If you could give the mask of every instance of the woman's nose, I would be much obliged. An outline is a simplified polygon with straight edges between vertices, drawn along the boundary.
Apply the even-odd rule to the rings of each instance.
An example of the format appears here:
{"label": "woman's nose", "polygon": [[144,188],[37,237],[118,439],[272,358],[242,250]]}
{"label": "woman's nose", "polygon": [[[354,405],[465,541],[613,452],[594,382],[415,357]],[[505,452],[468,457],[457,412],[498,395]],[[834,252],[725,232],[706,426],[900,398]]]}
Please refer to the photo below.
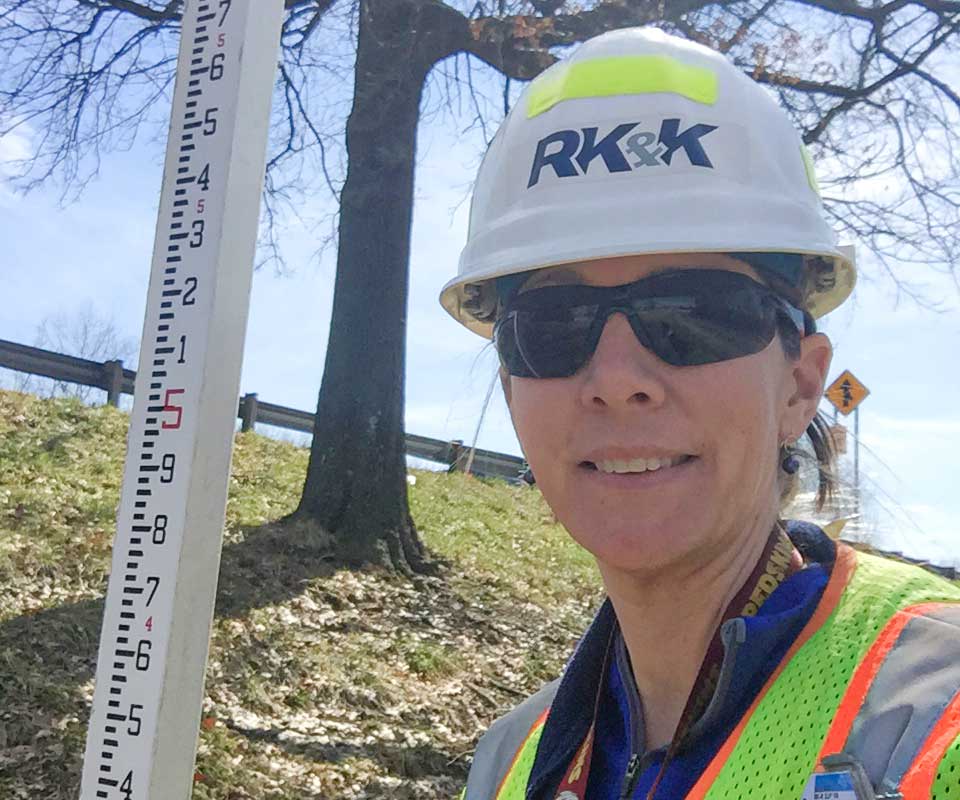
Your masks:
{"label": "woman's nose", "polygon": [[595,352],[585,367],[581,398],[584,404],[591,407],[605,406],[613,408],[641,404],[654,406],[662,403],[665,396],[665,388],[662,379],[662,371],[665,366],[653,353],[641,344],[624,314],[617,312],[608,318]]}

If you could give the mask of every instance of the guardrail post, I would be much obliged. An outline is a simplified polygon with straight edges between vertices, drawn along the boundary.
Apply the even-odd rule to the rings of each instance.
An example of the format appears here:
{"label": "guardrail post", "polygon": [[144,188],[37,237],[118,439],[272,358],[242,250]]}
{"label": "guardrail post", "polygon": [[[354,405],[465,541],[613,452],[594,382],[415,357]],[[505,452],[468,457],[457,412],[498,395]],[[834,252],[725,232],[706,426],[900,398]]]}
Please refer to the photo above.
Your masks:
{"label": "guardrail post", "polygon": [[241,407],[241,432],[254,431],[258,409],[258,397],[257,393],[249,393],[243,396]]}
{"label": "guardrail post", "polygon": [[464,455],[463,440],[452,440],[449,444],[449,465],[448,472],[455,472],[462,471],[463,465],[461,462]]}
{"label": "guardrail post", "polygon": [[118,408],[120,396],[122,392],[123,380],[124,373],[122,360],[112,360],[103,363],[104,385],[108,396],[107,403]]}

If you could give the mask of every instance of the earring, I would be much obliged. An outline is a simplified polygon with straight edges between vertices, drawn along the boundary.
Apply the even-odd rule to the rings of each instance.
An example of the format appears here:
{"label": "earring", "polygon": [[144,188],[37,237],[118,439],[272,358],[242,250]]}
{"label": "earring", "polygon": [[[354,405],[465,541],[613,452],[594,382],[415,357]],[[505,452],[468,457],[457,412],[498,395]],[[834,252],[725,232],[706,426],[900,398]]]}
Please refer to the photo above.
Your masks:
{"label": "earring", "polygon": [[791,448],[795,441],[788,439],[780,446],[785,455],[781,462],[781,467],[785,473],[792,475],[797,473],[800,467],[800,462]]}

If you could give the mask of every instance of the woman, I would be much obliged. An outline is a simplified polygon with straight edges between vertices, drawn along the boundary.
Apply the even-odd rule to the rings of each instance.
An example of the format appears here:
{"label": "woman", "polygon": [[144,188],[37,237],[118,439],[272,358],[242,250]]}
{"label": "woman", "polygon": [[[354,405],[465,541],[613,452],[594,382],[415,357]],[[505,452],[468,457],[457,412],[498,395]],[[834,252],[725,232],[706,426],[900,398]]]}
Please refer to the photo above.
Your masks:
{"label": "woman", "polygon": [[608,597],[562,675],[493,725],[478,744],[464,798],[785,798],[960,797],[960,590],[922,571],[853,552],[810,523],[780,522],[781,503],[798,480],[797,439],[806,432],[822,468],[820,502],[829,490],[830,449],[817,411],[831,359],[831,344],[814,322],[849,297],[856,272],[825,222],[810,159],[788,119],[768,95],[722,57],[700,46],[648,29],[629,29],[598,36],[530,84],[492,142],[478,175],[459,275],[444,288],[440,301],[459,322],[496,342],[504,391],[520,442],[544,497],[572,537],[595,556]]}

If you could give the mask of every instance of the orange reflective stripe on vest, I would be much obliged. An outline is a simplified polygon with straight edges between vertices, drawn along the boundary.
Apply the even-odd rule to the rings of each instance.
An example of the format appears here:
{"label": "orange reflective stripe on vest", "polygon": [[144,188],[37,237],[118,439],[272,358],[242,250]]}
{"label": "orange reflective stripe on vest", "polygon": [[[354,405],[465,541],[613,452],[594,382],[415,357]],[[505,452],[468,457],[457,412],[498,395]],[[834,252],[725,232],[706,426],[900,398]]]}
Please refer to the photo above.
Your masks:
{"label": "orange reflective stripe on vest", "polygon": [[942,760],[948,749],[960,735],[960,692],[958,692],[939,719],[901,783],[900,790],[904,800],[929,800],[932,796],[932,788]]}
{"label": "orange reflective stripe on vest", "polygon": [[886,625],[859,665],[849,685],[835,716],[820,753],[821,760],[827,756],[842,752],[854,722],[861,710],[869,689],[873,681],[906,625],[913,618],[925,615],[946,605],[942,603],[926,603],[908,607],[897,612]]}
{"label": "orange reflective stripe on vest", "polygon": [[515,753],[509,767],[500,781],[494,796],[496,798],[500,798],[506,783],[511,776],[518,760],[525,751],[532,736],[539,732],[544,725],[550,709],[547,706],[537,718],[532,725],[524,738],[522,743]]}
{"label": "orange reflective stripe on vest", "polygon": [[[892,616],[862,660],[849,684],[821,748],[819,760],[841,753],[860,753],[879,793],[884,796],[898,793],[906,800],[929,800],[940,762],[960,731],[960,641],[960,608],[954,603],[931,602],[907,606]],[[892,688],[903,688],[907,691],[896,704],[888,703]],[[879,751],[890,754],[882,774],[877,768],[876,755]],[[867,725],[872,725],[873,734],[865,735]]]}

